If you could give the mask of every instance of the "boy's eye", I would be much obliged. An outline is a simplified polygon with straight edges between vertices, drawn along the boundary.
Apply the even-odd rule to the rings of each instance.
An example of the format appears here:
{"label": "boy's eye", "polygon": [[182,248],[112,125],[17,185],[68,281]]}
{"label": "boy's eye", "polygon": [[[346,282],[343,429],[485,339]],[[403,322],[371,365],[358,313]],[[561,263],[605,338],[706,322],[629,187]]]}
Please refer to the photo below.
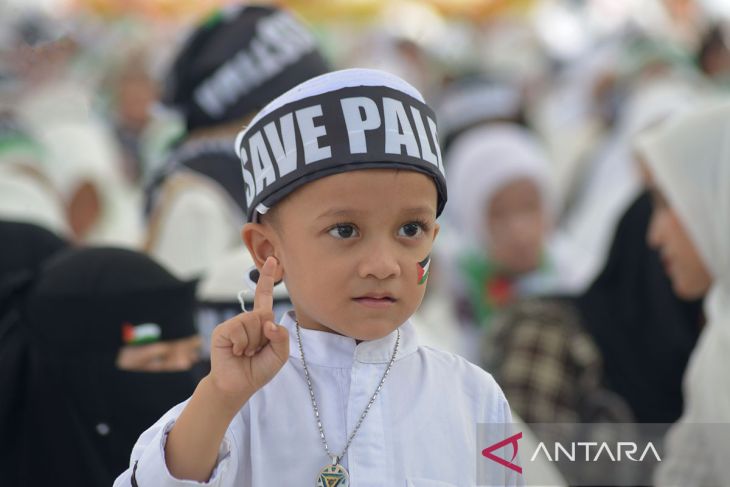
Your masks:
{"label": "boy's eye", "polygon": [[356,228],[350,224],[338,224],[330,229],[328,233],[332,236],[339,239],[347,239],[355,237],[359,235]]}
{"label": "boy's eye", "polygon": [[424,231],[423,224],[416,222],[412,222],[404,225],[399,229],[398,236],[412,238],[417,236]]}

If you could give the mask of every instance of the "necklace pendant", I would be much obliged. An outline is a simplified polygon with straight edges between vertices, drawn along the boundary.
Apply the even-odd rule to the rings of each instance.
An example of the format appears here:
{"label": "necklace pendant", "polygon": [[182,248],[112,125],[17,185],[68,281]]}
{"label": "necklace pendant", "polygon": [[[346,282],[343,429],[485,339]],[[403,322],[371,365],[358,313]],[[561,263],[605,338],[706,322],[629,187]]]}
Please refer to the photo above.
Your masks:
{"label": "necklace pendant", "polygon": [[333,463],[322,468],[318,476],[316,487],[349,487],[349,475],[346,469],[338,463]]}

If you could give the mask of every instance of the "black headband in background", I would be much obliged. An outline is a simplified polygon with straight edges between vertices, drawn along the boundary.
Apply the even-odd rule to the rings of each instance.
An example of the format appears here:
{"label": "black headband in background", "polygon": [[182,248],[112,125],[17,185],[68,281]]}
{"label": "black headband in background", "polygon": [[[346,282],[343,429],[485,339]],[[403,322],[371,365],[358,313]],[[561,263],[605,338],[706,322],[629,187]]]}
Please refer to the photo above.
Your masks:
{"label": "black headband in background", "polygon": [[287,103],[253,122],[236,140],[236,151],[241,159],[245,189],[248,221],[256,221],[256,210],[262,213],[299,187],[316,179],[349,170],[382,168],[414,170],[433,177],[438,193],[437,215],[441,213],[447,199],[445,175],[439,145],[434,112],[424,103],[399,90],[383,86],[356,86],[343,88]]}
{"label": "black headband in background", "polygon": [[329,70],[327,63],[319,52],[314,36],[290,12],[267,6],[239,6],[218,11],[197,27],[178,54],[165,81],[162,98],[164,104],[179,111],[184,118],[189,131],[235,121],[257,111],[272,99],[296,85]]}

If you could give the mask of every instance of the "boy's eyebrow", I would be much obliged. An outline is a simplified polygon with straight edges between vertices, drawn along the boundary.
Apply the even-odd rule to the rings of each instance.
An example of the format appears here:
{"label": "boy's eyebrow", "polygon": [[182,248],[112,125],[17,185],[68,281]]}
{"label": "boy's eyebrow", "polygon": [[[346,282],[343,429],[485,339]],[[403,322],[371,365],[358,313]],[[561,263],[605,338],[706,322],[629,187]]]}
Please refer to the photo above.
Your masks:
{"label": "boy's eyebrow", "polygon": [[404,209],[401,213],[414,214],[427,214],[431,215],[436,213],[436,209],[432,207],[426,206],[418,206]]}
{"label": "boy's eyebrow", "polygon": [[361,210],[345,208],[333,208],[326,211],[318,216],[317,219],[328,217],[344,217],[363,213]]}
{"label": "boy's eyebrow", "polygon": [[[362,210],[347,208],[332,208],[319,215],[317,219],[329,217],[342,217],[355,216],[364,213]],[[424,214],[431,215],[437,213],[434,208],[427,206],[417,206],[415,207],[406,208],[402,210],[402,214]]]}

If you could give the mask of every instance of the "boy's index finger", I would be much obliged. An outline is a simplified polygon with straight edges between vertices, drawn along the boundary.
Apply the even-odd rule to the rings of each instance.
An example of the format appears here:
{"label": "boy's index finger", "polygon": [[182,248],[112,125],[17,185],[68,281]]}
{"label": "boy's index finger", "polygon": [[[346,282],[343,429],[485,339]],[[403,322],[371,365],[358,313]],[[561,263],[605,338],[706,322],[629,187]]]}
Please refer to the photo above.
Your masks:
{"label": "boy's index finger", "polygon": [[266,260],[260,272],[255,291],[253,311],[267,311],[271,312],[273,309],[273,290],[275,282],[275,273],[278,262],[274,256],[270,256]]}

